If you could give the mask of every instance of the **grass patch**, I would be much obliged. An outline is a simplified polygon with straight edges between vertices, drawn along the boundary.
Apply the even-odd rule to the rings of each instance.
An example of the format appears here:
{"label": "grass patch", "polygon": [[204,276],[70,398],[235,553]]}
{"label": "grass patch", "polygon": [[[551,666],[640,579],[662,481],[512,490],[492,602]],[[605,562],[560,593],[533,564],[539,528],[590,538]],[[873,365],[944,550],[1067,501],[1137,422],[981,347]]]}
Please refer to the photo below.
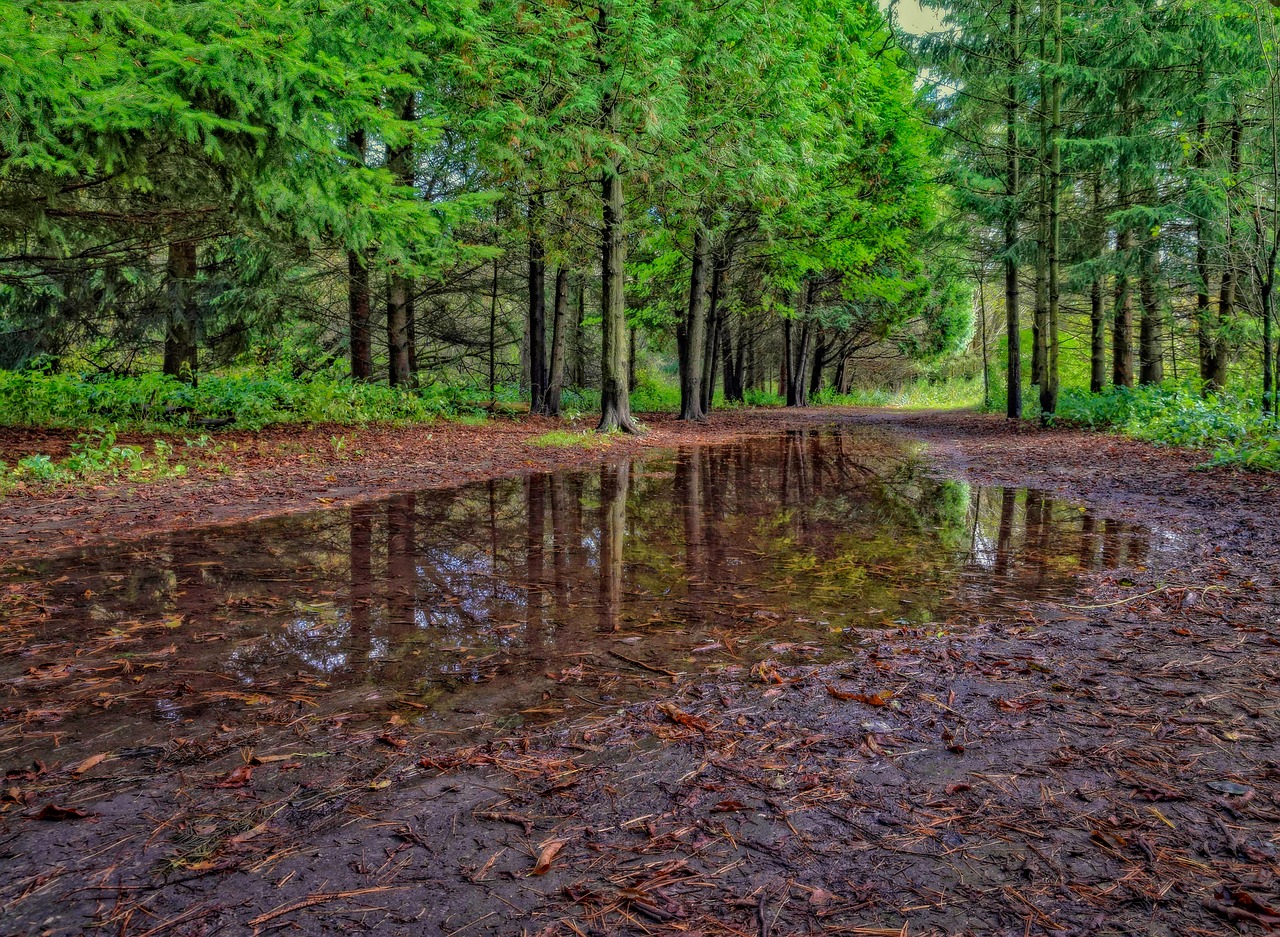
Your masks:
{"label": "grass patch", "polygon": [[608,433],[603,435],[590,430],[577,431],[561,430],[554,430],[528,440],[532,445],[545,448],[579,448],[587,450],[607,448],[613,440]]}

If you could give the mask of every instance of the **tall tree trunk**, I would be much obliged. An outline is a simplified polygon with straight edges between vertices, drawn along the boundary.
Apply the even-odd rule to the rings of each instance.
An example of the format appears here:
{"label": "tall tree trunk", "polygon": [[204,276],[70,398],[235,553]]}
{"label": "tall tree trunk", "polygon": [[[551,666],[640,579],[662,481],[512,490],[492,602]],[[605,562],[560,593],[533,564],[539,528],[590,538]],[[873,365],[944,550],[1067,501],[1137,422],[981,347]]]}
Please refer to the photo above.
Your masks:
{"label": "tall tree trunk", "polygon": [[703,365],[701,396],[702,407],[704,414],[709,414],[713,404],[719,357],[717,353],[720,346],[722,332],[725,327],[721,301],[723,281],[727,265],[723,253],[717,253],[712,263],[709,306],[708,311],[708,330]]}
{"label": "tall tree trunk", "polygon": [[[1238,287],[1238,266],[1235,254],[1234,215],[1228,194],[1225,217],[1224,267],[1218,302],[1218,329],[1226,328],[1234,318]],[[1219,331],[1215,342],[1206,384],[1207,389],[1216,391],[1225,390],[1227,383],[1229,359],[1229,349],[1226,341]],[[1243,127],[1238,105],[1233,114],[1229,150],[1229,175],[1233,185],[1238,183],[1241,171],[1241,149],[1243,134]]]}
{"label": "tall tree trunk", "polygon": [[1061,150],[1062,121],[1061,114],[1062,81],[1059,72],[1063,62],[1063,49],[1061,0],[1052,0],[1053,20],[1051,25],[1054,39],[1054,59],[1055,69],[1050,85],[1049,195],[1047,260],[1048,266],[1048,307],[1046,324],[1044,373],[1040,391],[1042,419],[1047,419],[1056,412],[1059,390],[1059,321],[1061,294],[1060,262],[1062,161]]}
{"label": "tall tree trunk", "polygon": [[389,357],[388,380],[392,387],[409,387],[411,380],[411,373],[408,334],[409,279],[394,273],[389,276],[387,298],[387,337]]}
{"label": "tall tree trunk", "polygon": [[[813,327],[808,314],[813,299],[814,283],[801,284],[797,306],[798,318],[803,321],[799,341],[787,341],[788,351],[786,389],[786,398],[787,406],[796,407],[808,407],[808,389],[809,365]],[[787,330],[794,335],[794,327]]]}
{"label": "tall tree trunk", "polygon": [[[625,241],[623,235],[623,191],[620,167],[612,161],[607,164],[602,176],[602,198],[603,212],[601,265],[602,271],[601,327],[602,331],[601,417],[598,432],[639,432],[630,412],[630,360],[627,329],[624,287]],[[607,111],[612,119],[611,105]]]}
{"label": "tall tree trunk", "polygon": [[[412,313],[413,286],[411,280],[400,273],[398,268],[393,268],[388,284],[387,327],[389,363],[388,376],[390,386],[412,387],[414,373],[409,320]],[[416,184],[413,148],[410,144],[389,153],[387,163],[398,185],[409,187]],[[405,100],[402,116],[405,121],[416,120],[416,96],[410,93]]]}
{"label": "tall tree trunk", "polygon": [[350,351],[350,369],[353,380],[364,382],[372,378],[372,349],[370,320],[371,314],[369,272],[360,252],[348,251],[348,284]]}
{"label": "tall tree trunk", "polygon": [[1019,105],[1018,78],[1021,67],[1021,0],[1011,0],[1009,18],[1010,49],[1008,63],[1008,80],[1005,99],[1006,121],[1006,203],[1004,215],[1005,297],[1008,343],[1007,366],[1007,416],[1011,419],[1022,418],[1020,329],[1019,314],[1020,294],[1017,252],[1020,211],[1020,165],[1018,119]]}
{"label": "tall tree trunk", "polygon": [[1158,252],[1157,240],[1152,237],[1146,237],[1142,249],[1139,288],[1142,311],[1140,323],[1140,365],[1139,382],[1145,385],[1159,384],[1163,379],[1163,354],[1159,300],[1157,289],[1158,272],[1156,267]]}
{"label": "tall tree trunk", "polygon": [[707,417],[702,405],[702,381],[707,341],[707,278],[710,249],[710,238],[704,227],[703,220],[700,216],[695,223],[693,254],[691,269],[689,298],[685,317],[677,331],[677,338],[680,348],[680,375],[681,409],[679,419],[687,421],[703,421]]}
{"label": "tall tree trunk", "polygon": [[488,329],[488,379],[490,401],[496,411],[496,329],[497,317],[499,265],[496,255],[493,262]]}
{"label": "tall tree trunk", "polygon": [[575,307],[573,330],[573,368],[572,383],[575,388],[584,388],[586,384],[586,346],[583,330],[586,302],[586,274],[580,274],[577,278],[577,299]]}
{"label": "tall tree trunk", "polygon": [[1096,229],[1094,248],[1096,256],[1094,261],[1098,264],[1091,286],[1090,335],[1091,363],[1090,387],[1091,393],[1103,393],[1106,381],[1106,315],[1103,295],[1104,287],[1101,260],[1105,248],[1106,230],[1106,214],[1103,199],[1102,175],[1100,171],[1094,182],[1094,221]]}
{"label": "tall tree trunk", "polygon": [[550,416],[560,416],[565,373],[565,348],[569,314],[568,281],[569,277],[567,269],[562,266],[556,271],[554,295],[552,342],[548,381],[544,409],[545,413]]}
{"label": "tall tree trunk", "polygon": [[529,344],[530,394],[530,408],[533,413],[546,413],[546,396],[548,377],[546,354],[546,272],[545,251],[542,232],[544,209],[542,195],[530,197],[528,201],[528,232],[527,305]]}
{"label": "tall tree trunk", "polygon": [[[1213,386],[1217,348],[1220,341],[1220,324],[1217,320],[1211,303],[1210,288],[1211,277],[1209,255],[1209,220],[1201,210],[1195,214],[1196,259],[1195,264],[1197,285],[1195,327],[1197,336],[1199,371],[1205,393],[1209,393]],[[1204,184],[1208,169],[1208,130],[1207,109],[1202,106],[1197,120],[1194,168]],[[1208,81],[1201,68],[1201,85]]]}
{"label": "tall tree trunk", "polygon": [[[350,370],[353,380],[362,382],[369,381],[372,376],[372,349],[370,319],[370,286],[367,259],[360,251],[348,251],[348,293]],[[363,131],[355,131],[350,136],[354,159],[363,167],[366,157],[366,139]]]}
{"label": "tall tree trunk", "polygon": [[[1119,387],[1133,387],[1133,292],[1129,282],[1129,270],[1133,263],[1134,236],[1127,220],[1116,224],[1116,260],[1120,268],[1116,272],[1116,292],[1115,311],[1111,321],[1111,383]],[[1128,211],[1133,205],[1129,184],[1129,158],[1122,153],[1117,161],[1116,172],[1119,177],[1119,211]],[[1134,131],[1129,116],[1129,94],[1121,87],[1120,96],[1120,115],[1126,136]]]}
{"label": "tall tree trunk", "polygon": [[[1034,308],[1032,330],[1031,384],[1043,393],[1043,385],[1046,379],[1048,324],[1048,293],[1049,187],[1049,134],[1047,104],[1047,78],[1041,69],[1039,115],[1039,143],[1037,157],[1037,230],[1034,272]],[[1045,60],[1045,32],[1047,28],[1047,17],[1042,17],[1040,44],[1040,60]]]}
{"label": "tall tree trunk", "polygon": [[169,305],[168,319],[164,349],[163,373],[193,385],[197,383],[198,348],[197,343],[197,315],[195,295],[195,283],[197,275],[197,245],[194,240],[169,243],[167,263],[167,286]]}
{"label": "tall tree trunk", "polygon": [[808,391],[808,398],[816,397],[821,391],[824,373],[827,364],[828,340],[825,330],[818,329],[814,352]]}

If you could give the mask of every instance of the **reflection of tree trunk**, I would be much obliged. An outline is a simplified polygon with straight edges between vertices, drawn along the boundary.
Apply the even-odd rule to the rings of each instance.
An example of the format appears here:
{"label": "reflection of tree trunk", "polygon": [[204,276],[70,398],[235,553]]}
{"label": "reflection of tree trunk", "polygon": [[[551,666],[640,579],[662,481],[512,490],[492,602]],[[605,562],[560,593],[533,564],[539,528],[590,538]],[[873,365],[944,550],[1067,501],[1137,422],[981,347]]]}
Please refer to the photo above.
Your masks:
{"label": "reflection of tree trunk", "polygon": [[1081,533],[1079,557],[1081,567],[1087,570],[1097,569],[1098,561],[1098,545],[1097,524],[1096,517],[1087,511],[1083,516]]}
{"label": "reflection of tree trunk", "polygon": [[[372,593],[372,525],[374,510],[370,504],[357,504],[349,510],[350,622],[351,634],[348,669],[357,669],[368,654],[371,634],[370,619],[370,600]],[[357,654],[362,655],[361,659],[356,659]]]}
{"label": "reflection of tree trunk", "polygon": [[545,617],[544,601],[545,565],[546,475],[535,475],[525,478],[526,520],[526,568],[525,572],[527,625],[526,632],[526,646],[532,648],[541,640]]}
{"label": "reflection of tree trunk", "polygon": [[682,513],[685,547],[685,577],[691,591],[706,580],[702,465],[701,449],[693,449],[683,454],[677,461],[675,471],[675,495],[682,509]]}
{"label": "reflection of tree trunk", "polygon": [[1006,487],[1002,489],[1000,518],[997,538],[994,570],[997,576],[1003,576],[1007,574],[1010,564],[1010,545],[1014,524],[1016,510],[1017,490]]}
{"label": "reflection of tree trunk", "polygon": [[400,494],[387,501],[386,515],[388,531],[387,561],[388,623],[393,632],[415,628],[416,584],[415,524],[416,495],[412,494]]}
{"label": "reflection of tree trunk", "polygon": [[550,492],[553,569],[553,590],[558,613],[562,617],[568,612],[569,551],[571,544],[568,531],[568,518],[567,495],[564,475],[559,473],[550,478]]}
{"label": "reflection of tree trunk", "polygon": [[603,465],[600,471],[600,626],[602,631],[613,632],[617,630],[621,599],[626,511],[626,500],[629,478],[629,464]]}
{"label": "reflection of tree trunk", "polygon": [[1119,566],[1123,543],[1123,531],[1124,525],[1120,522],[1108,519],[1104,521],[1102,559],[1104,569],[1113,569]]}

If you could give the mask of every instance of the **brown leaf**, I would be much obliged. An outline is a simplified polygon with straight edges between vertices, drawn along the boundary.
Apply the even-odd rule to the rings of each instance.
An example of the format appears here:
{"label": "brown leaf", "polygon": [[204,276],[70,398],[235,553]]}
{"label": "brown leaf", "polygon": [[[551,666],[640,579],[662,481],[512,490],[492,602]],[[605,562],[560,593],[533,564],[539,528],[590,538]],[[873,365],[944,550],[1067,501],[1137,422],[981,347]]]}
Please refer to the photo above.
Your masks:
{"label": "brown leaf", "polygon": [[737,800],[726,800],[718,803],[711,807],[711,812],[733,812],[744,811],[749,809],[747,805]]}
{"label": "brown leaf", "polygon": [[85,759],[71,770],[71,774],[77,778],[92,769],[105,760],[107,756],[105,753],[98,753]]}
{"label": "brown leaf", "polygon": [[34,815],[33,819],[45,821],[60,821],[74,819],[82,819],[94,816],[95,815],[76,808],[70,808],[52,804],[46,804],[38,813]]}
{"label": "brown leaf", "polygon": [[250,765],[246,764],[240,766],[233,770],[221,781],[215,786],[219,788],[235,788],[247,786],[251,782],[253,769]]}
{"label": "brown leaf", "polygon": [[833,698],[843,701],[857,701],[871,706],[880,707],[886,706],[888,700],[892,698],[893,693],[878,693],[869,695],[864,693],[843,691],[832,685],[827,685],[828,692]]}
{"label": "brown leaf", "polygon": [[946,793],[949,797],[954,795],[972,790],[972,786],[967,783],[960,782],[951,784],[946,787]]}
{"label": "brown leaf", "polygon": [[549,871],[554,860],[567,844],[565,840],[552,840],[543,844],[538,855],[536,864],[531,874],[539,876],[544,875]]}
{"label": "brown leaf", "polygon": [[404,739],[396,738],[387,733],[380,736],[377,740],[397,750],[404,750],[408,745],[408,741]]}

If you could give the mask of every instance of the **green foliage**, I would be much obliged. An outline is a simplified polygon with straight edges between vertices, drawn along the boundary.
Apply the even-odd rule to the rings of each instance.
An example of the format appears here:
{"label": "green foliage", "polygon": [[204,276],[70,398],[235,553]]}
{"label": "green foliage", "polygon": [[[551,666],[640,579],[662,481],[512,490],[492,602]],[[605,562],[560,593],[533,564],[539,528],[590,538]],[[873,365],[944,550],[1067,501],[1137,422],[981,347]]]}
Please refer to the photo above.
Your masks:
{"label": "green foliage", "polygon": [[36,485],[50,486],[87,481],[126,479],[132,481],[146,481],[186,475],[186,465],[174,461],[174,447],[163,440],[154,441],[150,454],[142,446],[117,446],[115,433],[108,432],[98,436],[84,434],[71,447],[71,455],[59,461],[42,454],[32,454],[21,459],[11,468],[0,461],[0,495],[18,488]]}
{"label": "green foliage", "polygon": [[920,378],[898,389],[854,389],[849,395],[840,395],[831,388],[824,388],[812,401],[817,405],[883,407],[910,410],[978,408],[983,403],[983,383],[980,375],[976,377],[935,380]]}
{"label": "green foliage", "polygon": [[1140,386],[1134,389],[1112,388],[1100,395],[1074,389],[1064,389],[1059,406],[1057,421],[1096,428],[1111,429],[1132,437],[1158,444],[1206,450],[1214,453],[1209,465],[1236,466],[1256,470],[1280,470],[1280,432],[1275,422],[1260,413],[1257,401],[1234,393],[1220,393],[1203,396],[1193,383]]}
{"label": "green foliage", "polygon": [[170,431],[200,425],[200,421],[233,418],[233,429],[258,429],[274,423],[329,423],[356,425],[377,421],[424,421],[443,416],[480,412],[488,393],[476,387],[435,385],[418,392],[381,385],[354,383],[342,376],[323,374],[300,380],[279,371],[254,371],[208,376],[195,387],[159,374],[120,378],[87,378],[76,375],[0,371],[0,424],[72,428],[140,429]]}

